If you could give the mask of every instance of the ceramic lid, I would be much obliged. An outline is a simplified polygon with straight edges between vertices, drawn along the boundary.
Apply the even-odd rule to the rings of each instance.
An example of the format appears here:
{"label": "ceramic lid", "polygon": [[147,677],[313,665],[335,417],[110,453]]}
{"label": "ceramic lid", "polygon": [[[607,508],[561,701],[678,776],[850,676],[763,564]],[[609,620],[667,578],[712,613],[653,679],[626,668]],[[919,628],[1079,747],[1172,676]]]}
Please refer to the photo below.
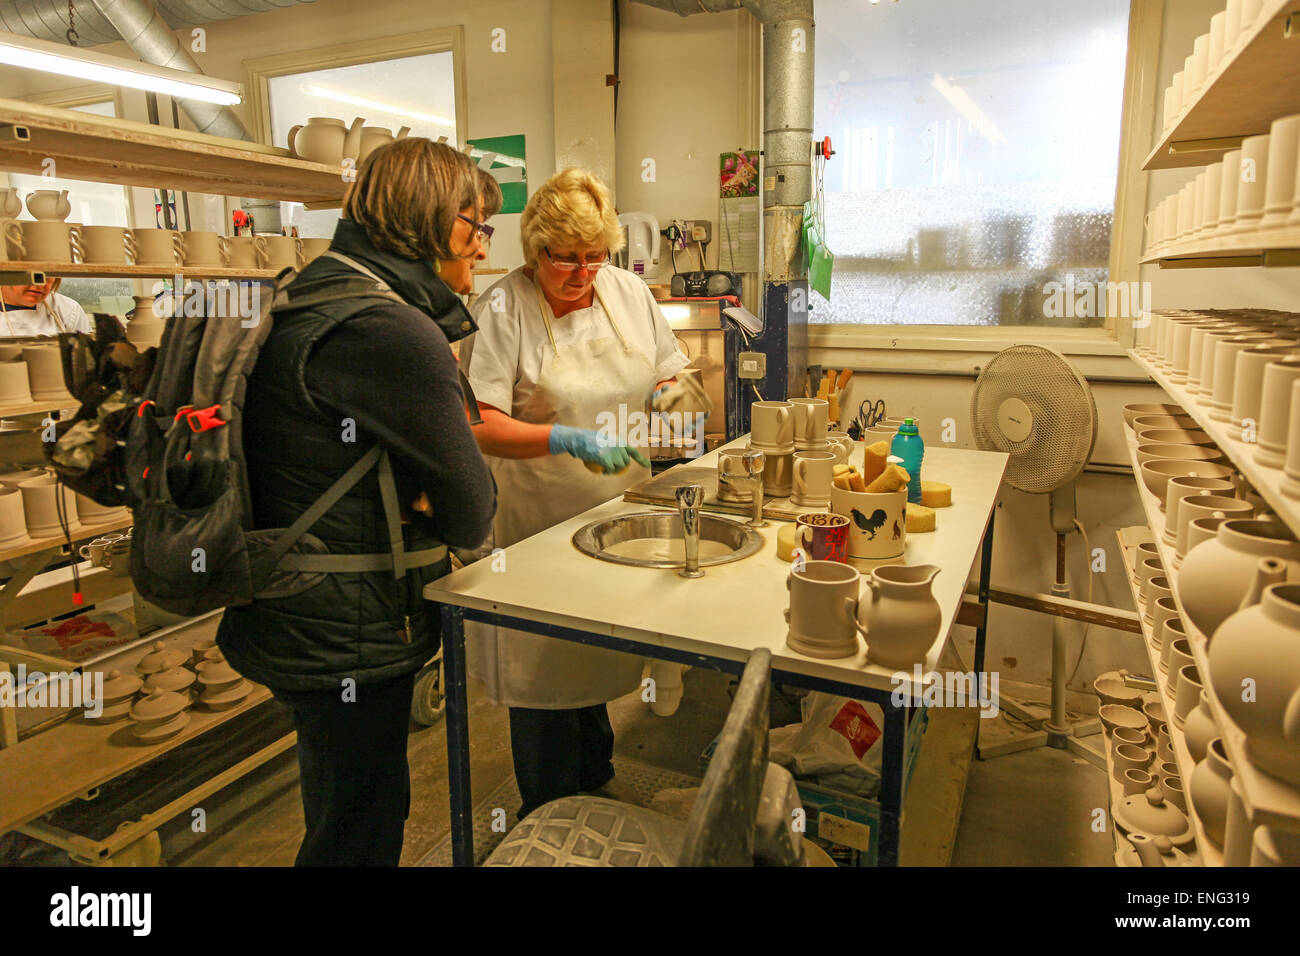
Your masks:
{"label": "ceramic lid", "polygon": [[178,692],[191,686],[196,680],[195,674],[186,668],[178,666],[151,674],[142,682],[145,693],[150,694],[157,690]]}
{"label": "ceramic lid", "polygon": [[183,651],[167,648],[165,644],[161,641],[154,644],[151,651],[143,657],[137,666],[137,670],[140,674],[147,675],[166,670],[179,666],[187,659],[188,654]]}
{"label": "ceramic lid", "polygon": [[105,677],[103,688],[104,701],[113,702],[129,697],[141,689],[142,682],[139,677],[129,674],[124,675],[120,670],[113,669]]}
{"label": "ceramic lid", "polygon": [[1172,844],[1181,844],[1192,840],[1192,832],[1187,816],[1175,806],[1166,802],[1162,790],[1153,787],[1143,793],[1126,796],[1114,810],[1115,821],[1127,832],[1147,835],[1153,838],[1167,837]]}
{"label": "ceramic lid", "polygon": [[209,657],[198,666],[199,682],[205,685],[222,685],[229,684],[241,679],[242,675],[232,668],[224,658],[218,654],[214,657]]}
{"label": "ceramic lid", "polygon": [[241,700],[251,692],[252,688],[250,684],[241,678],[231,685],[211,686],[204,691],[199,700],[206,704],[219,705],[235,702]]}
{"label": "ceramic lid", "polygon": [[175,692],[158,690],[141,699],[131,708],[130,715],[133,720],[143,723],[156,723],[170,719],[185,709],[189,704],[188,697]]}

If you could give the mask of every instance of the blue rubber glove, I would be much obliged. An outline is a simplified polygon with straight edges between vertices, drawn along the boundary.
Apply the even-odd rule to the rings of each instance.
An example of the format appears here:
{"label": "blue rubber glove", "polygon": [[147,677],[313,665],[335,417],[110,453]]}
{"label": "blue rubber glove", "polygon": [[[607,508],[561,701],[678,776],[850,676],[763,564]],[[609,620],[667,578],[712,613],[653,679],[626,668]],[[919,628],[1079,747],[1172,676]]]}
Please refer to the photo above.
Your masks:
{"label": "blue rubber glove", "polygon": [[611,445],[602,444],[600,432],[556,424],[552,428],[547,446],[551,454],[566,453],[580,460],[600,465],[607,475],[625,470],[633,460],[648,468],[651,464],[637,449],[617,444]]}

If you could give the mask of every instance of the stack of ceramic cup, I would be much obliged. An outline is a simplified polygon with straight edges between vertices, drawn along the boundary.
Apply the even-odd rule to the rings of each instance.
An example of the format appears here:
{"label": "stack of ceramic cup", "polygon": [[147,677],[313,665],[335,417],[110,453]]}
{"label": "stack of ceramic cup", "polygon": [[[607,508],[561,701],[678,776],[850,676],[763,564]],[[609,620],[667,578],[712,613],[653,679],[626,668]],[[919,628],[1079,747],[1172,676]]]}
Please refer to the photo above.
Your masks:
{"label": "stack of ceramic cup", "polygon": [[208,651],[205,662],[199,665],[198,681],[203,688],[198,700],[207,708],[213,710],[224,710],[234,707],[247,696],[252,687],[238,672],[234,670],[220,653]]}
{"label": "stack of ceramic cup", "polygon": [[159,690],[138,700],[129,710],[129,715],[134,722],[132,733],[141,743],[156,743],[170,738],[181,732],[189,724],[190,718],[185,711],[192,704],[188,694]]}
{"label": "stack of ceramic cup", "polygon": [[102,690],[103,705],[100,715],[95,719],[106,723],[127,717],[135,701],[135,696],[142,686],[142,680],[137,676],[123,673],[115,669],[107,673]]}
{"label": "stack of ceramic cup", "polygon": [[30,404],[32,400],[29,372],[22,356],[23,348],[18,345],[2,345],[0,349],[0,406]]}
{"label": "stack of ceramic cup", "polygon": [[764,477],[764,494],[773,497],[789,497],[793,490],[793,455],[795,451],[794,427],[795,423],[795,407],[791,402],[775,401],[759,401],[751,404],[751,426],[750,447],[765,454]]}

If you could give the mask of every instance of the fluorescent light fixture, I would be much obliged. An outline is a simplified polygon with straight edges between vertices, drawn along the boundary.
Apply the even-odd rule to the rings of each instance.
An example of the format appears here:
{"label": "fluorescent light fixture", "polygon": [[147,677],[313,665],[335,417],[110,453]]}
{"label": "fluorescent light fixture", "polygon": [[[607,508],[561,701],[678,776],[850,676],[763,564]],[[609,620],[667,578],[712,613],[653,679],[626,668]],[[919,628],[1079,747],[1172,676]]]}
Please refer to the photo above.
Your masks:
{"label": "fluorescent light fixture", "polygon": [[446,128],[455,129],[455,118],[432,114],[393,105],[343,92],[322,87],[312,84],[303,84],[301,89],[303,93],[354,106],[379,110],[392,115],[404,117]]}
{"label": "fluorescent light fixture", "polygon": [[228,106],[242,103],[242,90],[240,84],[213,78],[202,74],[168,68],[0,31],[0,63],[87,80]]}

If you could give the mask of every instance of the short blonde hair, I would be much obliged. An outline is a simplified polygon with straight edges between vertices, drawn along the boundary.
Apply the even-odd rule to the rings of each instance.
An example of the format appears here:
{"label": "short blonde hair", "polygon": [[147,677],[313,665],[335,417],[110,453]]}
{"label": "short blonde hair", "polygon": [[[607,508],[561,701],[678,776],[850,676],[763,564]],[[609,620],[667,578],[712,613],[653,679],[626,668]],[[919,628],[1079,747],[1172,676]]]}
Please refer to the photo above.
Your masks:
{"label": "short blonde hair", "polygon": [[450,260],[457,257],[450,247],[450,235],[460,209],[482,206],[481,187],[473,162],[463,152],[425,138],[409,137],[378,147],[363,161],[344,198],[343,215],[362,226],[373,245],[404,258],[422,260]]}
{"label": "short blonde hair", "polygon": [[588,170],[571,167],[557,173],[544,183],[529,199],[520,219],[521,242],[527,266],[534,267],[543,248],[551,246],[604,245],[612,255],[624,247],[623,233],[608,188]]}

